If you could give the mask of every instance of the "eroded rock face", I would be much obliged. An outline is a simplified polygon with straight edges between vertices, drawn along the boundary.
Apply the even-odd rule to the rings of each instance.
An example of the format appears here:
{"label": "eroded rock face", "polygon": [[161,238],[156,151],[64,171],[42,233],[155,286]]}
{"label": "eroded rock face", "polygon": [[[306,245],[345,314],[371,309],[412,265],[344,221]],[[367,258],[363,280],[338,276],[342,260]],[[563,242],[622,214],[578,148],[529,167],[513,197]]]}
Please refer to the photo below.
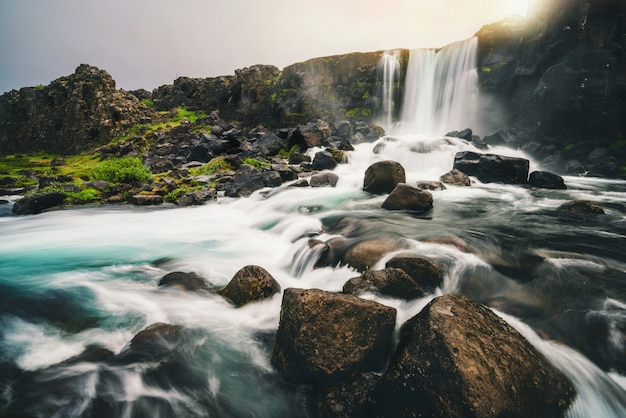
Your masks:
{"label": "eroded rock face", "polygon": [[279,284],[268,271],[259,266],[250,265],[244,267],[238,271],[227,285],[219,293],[239,307],[248,303],[269,298],[275,294],[280,292],[281,288]]}
{"label": "eroded rock face", "polygon": [[375,194],[382,194],[391,193],[398,184],[406,182],[406,175],[404,167],[400,163],[393,161],[381,161],[371,165],[366,171],[364,176],[363,189],[367,192]]}
{"label": "eroded rock face", "polygon": [[107,72],[82,63],[72,75],[59,78],[43,88],[27,87],[9,92],[0,97],[0,154],[9,154],[21,152],[46,151],[65,155],[86,149],[91,146],[107,143],[136,124],[150,122],[158,116],[155,112],[142,104],[134,95],[115,88],[115,82]]}
{"label": "eroded rock face", "polygon": [[380,386],[381,415],[389,417],[445,416],[450,417],[492,417],[496,416],[519,417],[539,416],[552,417],[562,416],[575,394],[570,382],[527,341],[515,330],[486,307],[459,295],[446,295],[435,299],[418,314],[402,326],[399,344]]}
{"label": "eroded rock face", "polygon": [[386,306],[350,295],[340,294],[314,289],[309,290],[289,288],[284,291],[281,311],[280,322],[272,352],[271,362],[283,375],[286,380],[296,383],[313,383],[321,387],[329,386],[357,372],[380,371],[391,348],[391,338],[395,324],[396,310]]}

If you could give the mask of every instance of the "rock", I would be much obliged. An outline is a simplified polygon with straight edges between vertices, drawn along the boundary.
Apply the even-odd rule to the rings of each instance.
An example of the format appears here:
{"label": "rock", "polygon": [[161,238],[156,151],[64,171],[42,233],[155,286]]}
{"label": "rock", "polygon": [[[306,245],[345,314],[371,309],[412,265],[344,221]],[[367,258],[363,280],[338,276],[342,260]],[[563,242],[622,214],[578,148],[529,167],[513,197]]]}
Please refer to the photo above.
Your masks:
{"label": "rock", "polygon": [[389,238],[380,238],[361,241],[348,247],[342,257],[342,263],[354,268],[359,272],[363,272],[371,268],[377,264],[383,256],[389,253],[403,249],[403,246],[396,240]]}
{"label": "rock", "polygon": [[30,196],[26,196],[16,201],[12,209],[12,213],[18,215],[35,214],[43,212],[43,211],[60,205],[65,201],[66,197],[65,193],[55,192],[48,192],[44,193],[40,193]]}
{"label": "rock", "polygon": [[98,180],[94,181],[90,181],[85,183],[86,188],[93,188],[99,191],[103,192],[108,190],[110,186],[110,182],[103,180]]}
{"label": "rock", "polygon": [[316,417],[364,417],[371,416],[376,407],[377,403],[374,395],[376,386],[380,378],[377,374],[371,373],[356,373],[338,383],[332,386],[320,389],[317,394],[316,413]]}
{"label": "rock", "polygon": [[420,181],[415,185],[419,188],[424,190],[441,191],[446,190],[446,189],[445,185],[441,182],[433,181]]}
{"label": "rock", "polygon": [[383,416],[393,417],[402,416],[490,417],[501,416],[522,418],[531,416],[562,417],[575,395],[574,390],[566,377],[513,328],[484,306],[458,295],[446,295],[434,299],[417,315],[402,325],[398,347],[380,384],[380,410]]}
{"label": "rock", "polygon": [[117,356],[117,360],[123,363],[127,363],[141,361],[157,361],[167,356],[175,350],[181,341],[183,328],[179,326],[165,323],[158,322],[152,324],[136,334],[124,350]]}
{"label": "rock", "polygon": [[201,276],[195,273],[179,272],[173,272],[165,275],[158,283],[158,287],[174,287],[186,291],[209,291],[210,288],[206,280]]}
{"label": "rock", "polygon": [[567,211],[580,214],[605,214],[605,211],[598,205],[594,202],[586,200],[576,200],[562,204],[559,208],[561,210]]}
{"label": "rock", "polygon": [[493,154],[479,154],[474,152],[464,151],[456,154],[454,162],[454,168],[459,170],[470,176],[476,176],[481,182],[486,183],[494,182],[508,184],[524,184],[528,182],[529,164],[529,160],[521,158],[504,156]]}
{"label": "rock", "polygon": [[425,240],[425,242],[446,245],[450,245],[455,247],[459,250],[463,252],[467,252],[469,251],[467,243],[463,240],[457,237],[432,237]]}
{"label": "rock", "polygon": [[382,208],[389,210],[405,210],[423,213],[432,209],[433,205],[433,198],[430,192],[414,187],[404,183],[399,183],[382,204]]}
{"label": "rock", "polygon": [[239,307],[252,302],[270,298],[275,294],[280,292],[281,288],[277,281],[264,268],[254,265],[250,265],[244,267],[237,272],[231,280],[219,293],[224,297],[231,301],[235,306]]}
{"label": "rock", "polygon": [[534,187],[550,189],[565,190],[567,188],[562,177],[558,175],[549,172],[543,171],[535,171],[530,174],[529,179],[529,184]]}
{"label": "rock", "polygon": [[471,186],[471,180],[468,175],[457,169],[454,169],[449,172],[441,176],[440,180],[444,183],[456,186],[466,187]]}
{"label": "rock", "polygon": [[58,158],[53,158],[50,162],[50,166],[53,167],[64,166],[66,163],[64,158],[62,158],[56,157]]}
{"label": "rock", "polygon": [[336,187],[339,177],[335,174],[331,172],[325,172],[323,173],[315,174],[309,179],[309,183],[311,187]]}
{"label": "rock", "polygon": [[368,167],[364,175],[363,190],[370,193],[377,194],[384,194],[392,192],[393,190],[398,184],[406,182],[406,174],[403,166],[397,162],[388,160],[386,161],[376,162]]}
{"label": "rock", "polygon": [[445,135],[447,137],[451,137],[464,139],[468,141],[472,140],[473,133],[472,129],[467,128],[461,131],[454,131],[450,132]]}
{"label": "rock", "polygon": [[129,203],[139,206],[159,205],[163,203],[163,197],[159,195],[136,194],[128,199]]}
{"label": "rock", "polygon": [[427,258],[415,255],[398,255],[388,260],[385,266],[387,268],[395,268],[400,269],[409,275],[415,283],[421,286],[431,288],[440,287],[443,280],[443,269],[441,265]]}
{"label": "rock", "polygon": [[386,268],[383,270],[371,270],[364,272],[361,276],[353,278],[344,284],[343,289],[344,293],[357,295],[364,292],[372,292],[387,296],[408,300],[416,299],[424,295],[422,288],[403,270],[398,268]]}
{"label": "rock", "polygon": [[327,151],[321,151],[316,153],[313,159],[312,165],[313,169],[321,171],[324,170],[332,170],[337,167],[337,163],[331,153]]}
{"label": "rock", "polygon": [[252,146],[252,150],[255,154],[259,154],[265,156],[270,156],[277,155],[281,150],[288,149],[288,140],[279,137],[272,132],[267,132],[260,138],[256,140]]}
{"label": "rock", "polygon": [[257,170],[253,170],[248,172],[240,172],[233,177],[233,183],[227,187],[224,194],[228,197],[248,197],[255,191],[266,187],[265,184],[262,171]]}
{"label": "rock", "polygon": [[321,253],[318,260],[315,264],[316,268],[332,266],[336,266],[340,263],[346,248],[348,245],[348,240],[340,236],[332,238],[325,242],[317,240],[312,240],[309,244],[312,249],[315,245],[322,244],[323,246]]}
{"label": "rock", "polygon": [[391,346],[396,317],[396,309],[350,295],[338,294],[315,289],[301,289],[287,288],[284,293],[281,308],[280,321],[270,361],[282,374],[287,381],[297,383],[313,383],[321,387],[330,386],[356,372],[381,371]]}

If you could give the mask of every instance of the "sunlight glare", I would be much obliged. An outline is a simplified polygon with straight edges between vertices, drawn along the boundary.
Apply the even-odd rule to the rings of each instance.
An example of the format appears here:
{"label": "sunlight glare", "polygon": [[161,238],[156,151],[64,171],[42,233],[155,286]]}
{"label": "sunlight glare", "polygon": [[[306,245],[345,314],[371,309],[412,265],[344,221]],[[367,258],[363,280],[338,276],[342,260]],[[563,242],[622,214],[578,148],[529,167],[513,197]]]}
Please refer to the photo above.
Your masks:
{"label": "sunlight glare", "polygon": [[524,17],[528,17],[529,0],[509,0],[509,9],[511,15],[516,15]]}

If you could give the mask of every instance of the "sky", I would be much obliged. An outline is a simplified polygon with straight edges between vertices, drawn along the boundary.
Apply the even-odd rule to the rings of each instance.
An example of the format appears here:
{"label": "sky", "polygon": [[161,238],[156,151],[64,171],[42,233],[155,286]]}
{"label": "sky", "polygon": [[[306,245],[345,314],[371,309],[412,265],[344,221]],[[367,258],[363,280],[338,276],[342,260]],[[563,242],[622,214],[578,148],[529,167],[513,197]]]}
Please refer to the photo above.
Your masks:
{"label": "sky", "polygon": [[212,77],[234,74],[234,70],[258,64],[268,64],[281,68],[313,58],[355,52],[366,52],[399,48],[435,48],[470,37],[484,25],[511,15],[525,15],[529,0],[176,0],[0,0],[0,94],[12,89],[49,83],[59,77],[72,74],[79,64],[89,64],[108,71],[116,82],[116,87],[128,90],[142,88],[149,90],[172,82],[180,76],[197,77]]}

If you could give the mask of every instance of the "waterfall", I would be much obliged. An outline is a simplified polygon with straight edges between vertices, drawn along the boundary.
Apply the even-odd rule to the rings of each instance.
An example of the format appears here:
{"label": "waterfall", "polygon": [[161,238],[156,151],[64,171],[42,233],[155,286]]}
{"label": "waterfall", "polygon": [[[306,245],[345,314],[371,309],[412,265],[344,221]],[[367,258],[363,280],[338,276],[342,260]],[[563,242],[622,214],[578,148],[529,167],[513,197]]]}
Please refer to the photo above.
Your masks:
{"label": "waterfall", "polygon": [[410,134],[425,137],[441,136],[452,130],[458,130],[466,128],[475,128],[477,118],[478,98],[478,78],[476,66],[477,38],[471,38],[467,40],[451,44],[440,50],[426,49],[411,49],[405,82],[403,106],[399,131],[394,133],[400,135]]}
{"label": "waterfall", "polygon": [[380,124],[387,129],[391,128],[394,122],[394,113],[398,104],[395,95],[397,89],[396,85],[400,80],[400,51],[388,51],[384,53],[380,60],[378,72],[378,77],[380,81],[380,89],[379,96],[381,101],[380,114]]}

